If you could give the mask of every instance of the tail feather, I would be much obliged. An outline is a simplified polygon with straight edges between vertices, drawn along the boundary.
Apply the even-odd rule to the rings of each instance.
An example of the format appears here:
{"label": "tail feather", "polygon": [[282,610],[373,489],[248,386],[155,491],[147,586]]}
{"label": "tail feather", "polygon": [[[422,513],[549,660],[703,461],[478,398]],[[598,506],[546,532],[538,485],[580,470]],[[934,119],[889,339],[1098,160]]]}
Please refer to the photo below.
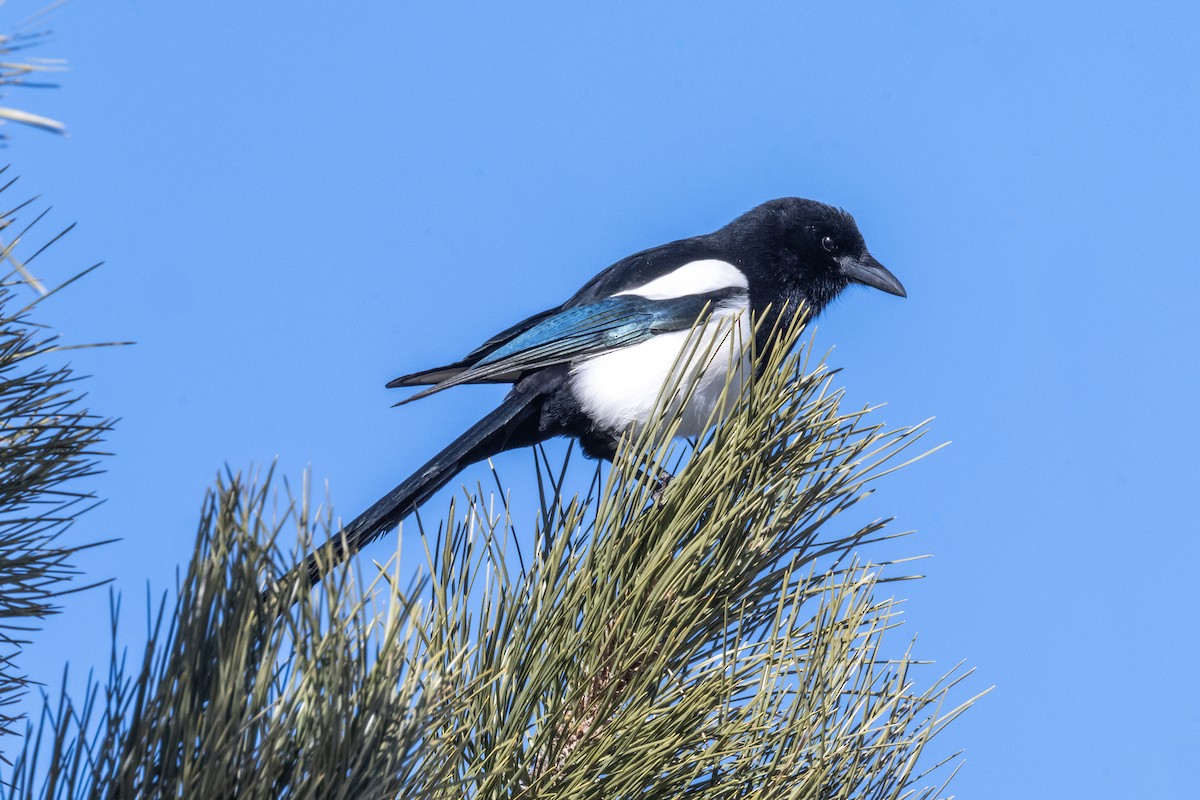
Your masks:
{"label": "tail feather", "polygon": [[351,522],[319,548],[305,558],[302,568],[307,572],[310,585],[316,585],[327,572],[398,523],[440,489],[465,467],[508,449],[527,443],[523,440],[513,440],[511,432],[536,409],[540,397],[514,390],[499,406],[474,425],[408,478]]}

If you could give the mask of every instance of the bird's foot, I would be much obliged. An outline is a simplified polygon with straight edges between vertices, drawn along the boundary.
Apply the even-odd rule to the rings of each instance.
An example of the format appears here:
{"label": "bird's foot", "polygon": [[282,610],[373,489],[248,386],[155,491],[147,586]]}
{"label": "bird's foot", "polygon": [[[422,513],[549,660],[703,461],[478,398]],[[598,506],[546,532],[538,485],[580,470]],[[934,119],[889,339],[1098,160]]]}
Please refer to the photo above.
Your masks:
{"label": "bird's foot", "polygon": [[651,505],[656,506],[661,504],[662,498],[668,485],[674,477],[671,474],[660,468],[654,478],[655,486],[651,493]]}

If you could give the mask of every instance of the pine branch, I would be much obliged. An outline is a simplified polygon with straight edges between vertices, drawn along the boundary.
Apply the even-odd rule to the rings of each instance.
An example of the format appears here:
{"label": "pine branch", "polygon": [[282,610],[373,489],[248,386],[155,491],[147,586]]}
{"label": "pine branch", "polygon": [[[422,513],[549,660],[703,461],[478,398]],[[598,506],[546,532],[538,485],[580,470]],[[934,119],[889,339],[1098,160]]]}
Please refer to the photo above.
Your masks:
{"label": "pine branch", "polygon": [[[691,452],[671,439],[677,416],[664,408],[657,423],[627,440],[614,466],[583,495],[565,495],[566,470],[539,473],[543,493],[533,535],[506,504],[476,493],[453,505],[435,531],[420,536],[426,563],[367,570],[360,564],[337,569],[312,593],[301,580],[265,594],[260,589],[311,544],[337,529],[329,506],[315,519],[305,489],[274,511],[270,483],[227,473],[204,504],[194,558],[172,604],[164,604],[139,664],[114,654],[110,675],[77,704],[66,698],[48,711],[0,790],[0,798],[151,797],[340,798],[928,798],[941,791],[923,749],[971,700],[947,710],[961,671],[928,680],[909,650],[886,645],[885,634],[899,624],[895,602],[877,595],[893,566],[863,560],[866,545],[891,538],[883,520],[853,525],[847,513],[924,433],[924,426],[887,432],[871,421],[871,410],[845,412],[828,370],[795,349],[797,329],[769,353],[767,367],[737,398],[732,414]],[[664,491],[653,477],[669,464],[677,474]]]}
{"label": "pine branch", "polygon": [[[57,84],[47,81],[48,76],[65,71],[67,67],[64,59],[27,56],[27,52],[41,46],[49,37],[49,31],[35,29],[44,17],[62,5],[66,0],[55,0],[15,25],[13,31],[6,35],[0,35],[0,97],[4,97],[3,88],[8,87],[33,88],[55,88]],[[29,111],[4,105],[0,107],[0,124],[10,121],[54,133],[64,134],[67,128],[63,122]],[[0,143],[8,139],[8,135],[0,134]]]}
{"label": "pine branch", "polygon": [[[112,422],[93,415],[83,405],[83,395],[74,389],[78,377],[58,359],[62,346],[28,317],[37,304],[23,304],[10,287],[11,272],[0,284],[0,734],[9,733],[18,718],[3,711],[17,702],[27,687],[27,681],[13,663],[35,621],[57,611],[53,599],[67,590],[67,582],[78,573],[70,564],[71,557],[84,547],[63,545],[59,539],[76,518],[95,503],[94,495],[79,486],[79,480],[97,473],[100,441]],[[0,230],[12,224],[23,204],[0,217]],[[14,265],[20,264],[13,252],[16,241],[2,253]]]}

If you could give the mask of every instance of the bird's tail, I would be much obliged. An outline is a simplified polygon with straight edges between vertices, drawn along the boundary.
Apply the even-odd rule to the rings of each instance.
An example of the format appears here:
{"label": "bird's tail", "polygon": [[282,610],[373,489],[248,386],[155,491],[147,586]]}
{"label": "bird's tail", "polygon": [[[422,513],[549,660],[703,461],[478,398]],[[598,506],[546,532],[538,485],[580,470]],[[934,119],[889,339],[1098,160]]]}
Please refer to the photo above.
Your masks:
{"label": "bird's tail", "polygon": [[523,393],[516,387],[500,405],[460,436],[426,464],[351,522],[319,548],[305,558],[302,568],[307,572],[310,585],[314,585],[335,566],[355,554],[364,546],[380,536],[428,499],[465,467],[508,449],[526,444],[525,440],[514,440],[513,431],[526,427],[522,423],[534,413],[540,403],[539,394]]}

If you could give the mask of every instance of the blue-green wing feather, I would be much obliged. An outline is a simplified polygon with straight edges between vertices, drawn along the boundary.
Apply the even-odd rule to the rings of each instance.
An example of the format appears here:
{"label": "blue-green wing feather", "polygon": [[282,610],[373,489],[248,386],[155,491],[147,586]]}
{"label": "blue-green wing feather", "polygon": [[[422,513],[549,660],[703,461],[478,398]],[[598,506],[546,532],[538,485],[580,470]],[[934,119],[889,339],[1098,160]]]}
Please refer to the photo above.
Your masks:
{"label": "blue-green wing feather", "polygon": [[502,376],[513,376],[525,372],[641,343],[658,334],[691,328],[714,303],[727,297],[729,290],[667,299],[650,299],[635,295],[621,295],[605,298],[594,303],[567,308],[543,320],[456,374],[403,400],[403,404],[459,384],[492,381]]}

